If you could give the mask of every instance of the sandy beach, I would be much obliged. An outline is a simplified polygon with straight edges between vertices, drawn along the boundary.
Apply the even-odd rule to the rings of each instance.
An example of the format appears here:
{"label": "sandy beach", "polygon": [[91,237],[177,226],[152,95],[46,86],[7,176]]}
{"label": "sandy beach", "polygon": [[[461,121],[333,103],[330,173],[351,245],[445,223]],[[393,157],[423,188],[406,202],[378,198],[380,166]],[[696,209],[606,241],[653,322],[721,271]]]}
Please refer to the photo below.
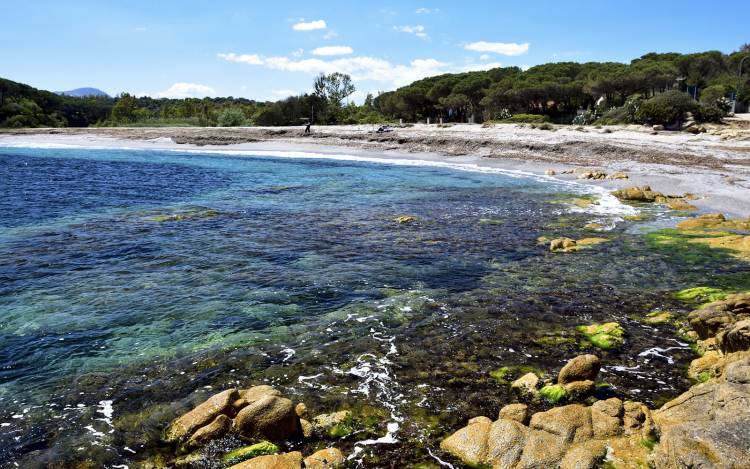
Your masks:
{"label": "sandy beach", "polygon": [[[365,158],[411,160],[419,162],[506,169],[541,175],[551,168],[557,174],[553,177],[615,189],[633,186],[649,185],[655,190],[670,195],[695,194],[699,198],[693,202],[700,210],[744,217],[750,216],[750,138],[743,122],[729,129],[717,127],[704,134],[669,132],[654,133],[641,126],[594,128],[555,127],[553,131],[512,124],[488,126],[462,124],[443,127],[419,124],[379,133],[374,125],[315,127],[312,135],[305,136],[301,127],[205,128],[169,128],[29,129],[0,132],[0,145],[20,146],[61,145],[113,148],[133,148],[217,151],[276,151],[315,153],[323,157],[349,155]],[[627,172],[628,179],[581,180],[576,177],[585,169],[597,169],[608,173]],[[567,170],[575,173],[560,174]]]}

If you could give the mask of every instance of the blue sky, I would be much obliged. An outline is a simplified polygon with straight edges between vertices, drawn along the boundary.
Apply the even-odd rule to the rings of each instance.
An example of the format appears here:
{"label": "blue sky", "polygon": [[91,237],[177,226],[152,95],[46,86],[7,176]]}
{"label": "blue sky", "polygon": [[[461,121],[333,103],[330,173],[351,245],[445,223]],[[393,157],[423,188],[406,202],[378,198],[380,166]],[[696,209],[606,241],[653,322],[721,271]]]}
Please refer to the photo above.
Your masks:
{"label": "blue sky", "polygon": [[474,1],[378,2],[330,1],[319,2],[201,1],[18,1],[0,0],[3,17],[0,32],[0,76],[50,90],[65,90],[85,86],[98,87],[113,95],[124,91],[155,96],[241,96],[268,101],[310,90],[313,77],[320,72],[342,71],[352,75],[358,90],[354,101],[361,101],[365,93],[389,90],[425,76],[448,72],[515,65],[524,67],[552,61],[628,61],[648,52],[689,52],[711,50],[729,52],[750,41],[750,2],[737,0],[720,2],[588,1]]}

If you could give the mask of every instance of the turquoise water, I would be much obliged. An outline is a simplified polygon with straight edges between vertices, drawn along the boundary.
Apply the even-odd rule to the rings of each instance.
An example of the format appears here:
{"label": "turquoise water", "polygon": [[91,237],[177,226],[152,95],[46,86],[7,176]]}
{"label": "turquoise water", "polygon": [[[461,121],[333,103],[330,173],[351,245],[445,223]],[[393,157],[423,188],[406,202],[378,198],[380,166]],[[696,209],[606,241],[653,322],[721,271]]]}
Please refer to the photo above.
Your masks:
{"label": "turquoise water", "polygon": [[[152,441],[179,409],[174,403],[230,384],[244,386],[267,380],[328,412],[326,392],[377,402],[385,409],[383,424],[402,420],[408,412],[400,401],[416,403],[426,398],[416,389],[441,389],[452,377],[433,372],[472,344],[477,376],[509,360],[556,366],[560,359],[555,351],[534,349],[531,331],[542,326],[562,328],[597,319],[627,320],[629,314],[669,302],[663,292],[698,274],[703,267],[684,265],[666,256],[648,254],[637,235],[627,234],[621,222],[610,234],[616,239],[584,256],[552,256],[536,240],[540,235],[585,235],[580,227],[592,219],[614,224],[618,216],[571,211],[560,199],[589,189],[510,173],[458,171],[439,167],[376,164],[371,162],[164,151],[79,149],[0,148],[0,425],[0,458],[30,465],[87,458],[110,464],[127,462],[154,451]],[[637,354],[655,345],[664,345],[666,333],[635,329],[629,347],[618,360],[629,367],[654,358]],[[642,386],[645,398],[686,385],[680,373],[665,358],[651,385]],[[441,399],[467,392],[465,388],[431,395],[436,410],[452,407]],[[612,368],[611,382],[643,379],[640,375]],[[468,399],[462,409],[467,412],[496,405],[497,397],[479,404]],[[673,344],[676,361],[687,359],[686,346]],[[411,223],[398,223],[396,216],[415,216]],[[429,378],[416,372],[429,365]]]}

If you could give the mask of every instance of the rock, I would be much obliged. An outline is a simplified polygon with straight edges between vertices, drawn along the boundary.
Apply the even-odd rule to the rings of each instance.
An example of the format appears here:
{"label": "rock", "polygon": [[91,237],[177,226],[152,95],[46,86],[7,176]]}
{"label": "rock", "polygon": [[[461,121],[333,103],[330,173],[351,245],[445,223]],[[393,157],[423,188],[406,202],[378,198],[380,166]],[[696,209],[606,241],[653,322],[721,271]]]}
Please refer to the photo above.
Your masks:
{"label": "rock", "polygon": [[336,425],[338,425],[350,418],[352,414],[349,410],[345,410],[327,414],[322,414],[314,417],[312,423],[314,427],[322,432],[326,432]]}
{"label": "rock", "polygon": [[587,337],[591,344],[598,348],[607,349],[621,345],[624,341],[624,330],[621,325],[615,322],[608,322],[610,323],[594,324],[586,326],[578,326],[577,330]]}
{"label": "rock", "polygon": [[318,451],[304,459],[304,467],[307,469],[335,469],[343,466],[345,460],[341,451],[336,448],[328,448]]}
{"label": "rock", "polygon": [[404,215],[396,217],[392,220],[400,224],[405,224],[414,222],[418,219],[414,216]]}
{"label": "rock", "polygon": [[299,424],[300,422],[300,426],[301,432],[304,438],[310,438],[315,435],[314,434],[314,427],[311,422],[305,419],[300,419]]}
{"label": "rock", "polygon": [[592,406],[592,410],[595,410],[612,417],[621,418],[623,415],[624,409],[623,402],[618,398],[608,398],[610,399],[596,401]]}
{"label": "rock", "polygon": [[541,430],[554,435],[558,435],[566,443],[575,443],[588,440],[593,437],[593,431],[590,408],[577,404],[573,404],[555,408],[548,411],[534,414],[531,419],[529,427],[532,429]]}
{"label": "rock", "polygon": [[639,434],[646,438],[653,438],[656,434],[656,427],[653,421],[650,409],[643,404],[638,402],[627,401],[624,403],[623,424],[625,434]]}
{"label": "rock", "polygon": [[304,403],[298,403],[295,407],[295,412],[298,417],[303,418],[307,418],[308,413],[308,409]]}
{"label": "rock", "polygon": [[593,223],[588,223],[583,227],[588,230],[598,231],[603,229],[604,227],[605,226],[599,223],[591,222]]}
{"label": "rock", "polygon": [[242,409],[234,420],[234,428],[237,433],[244,438],[251,439],[258,438],[273,441],[282,441],[298,432],[297,419],[292,402],[288,399],[272,395],[265,395]]}
{"label": "rock", "polygon": [[301,452],[292,452],[283,454],[260,456],[240,463],[232,466],[228,469],[301,469],[303,460]]}
{"label": "rock", "polygon": [[595,438],[603,439],[623,434],[622,422],[622,418],[624,410],[623,404],[621,400],[617,398],[609,398],[611,399],[597,401],[591,407],[592,425]]}
{"label": "rock", "polygon": [[597,356],[590,354],[580,355],[570,360],[560,371],[558,377],[558,383],[564,385],[576,381],[595,380],[601,367],[600,359]]}
{"label": "rock", "polygon": [[653,125],[652,128],[652,130],[657,131],[664,131],[665,129],[666,128],[662,125]]}
{"label": "rock", "polygon": [[556,174],[555,170],[551,169],[547,169],[546,171],[545,169],[545,175],[552,176],[556,175]]}
{"label": "rock", "polygon": [[493,423],[490,427],[487,439],[487,450],[485,462],[490,463],[493,468],[513,468],[521,457],[526,443],[527,434],[529,433],[528,428],[519,422],[512,420],[503,420],[502,419]]}
{"label": "rock", "polygon": [[697,332],[699,337],[704,340],[718,335],[718,333],[736,323],[750,318],[750,293],[746,292],[726,296],[723,300],[715,301],[703,306],[699,309],[692,312],[688,315],[688,319],[693,329]]}
{"label": "rock", "polygon": [[571,250],[575,249],[576,245],[576,241],[572,239],[568,238],[558,238],[550,241],[550,251],[554,252],[559,251],[563,251],[568,252]]}
{"label": "rock", "polygon": [[688,377],[699,382],[703,382],[715,376],[714,368],[720,361],[720,356],[718,351],[712,351],[714,350],[705,352],[703,356],[697,358],[692,361],[688,370]]}
{"label": "rock", "polygon": [[186,445],[189,448],[197,448],[205,445],[214,439],[222,437],[230,430],[232,423],[231,419],[225,415],[220,414],[209,424],[200,428],[191,436]]}
{"label": "rock", "polygon": [[593,469],[598,467],[604,460],[607,454],[607,446],[605,442],[593,440],[574,445],[569,448],[559,465],[559,469]]}
{"label": "rock", "polygon": [[255,444],[235,449],[227,453],[222,456],[222,462],[227,465],[237,464],[243,461],[251,459],[259,456],[275,454],[279,453],[279,447],[272,443],[267,441],[266,441]]}
{"label": "rock", "polygon": [[681,198],[669,198],[667,204],[667,206],[672,210],[682,211],[697,210],[697,207],[689,203]]}
{"label": "rock", "polygon": [[488,421],[482,420],[468,425],[452,434],[452,435],[442,441],[440,445],[441,449],[457,457],[467,464],[479,465],[486,461],[488,448],[488,437],[491,425]]}
{"label": "rock", "polygon": [[167,429],[165,435],[165,441],[170,442],[175,442],[185,440],[198,429],[214,421],[218,415],[226,413],[232,409],[232,403],[238,399],[239,395],[237,389],[228,389],[211,397],[207,400],[189,412],[175,420]]}
{"label": "rock", "polygon": [[[211,464],[207,455],[206,455],[200,451],[197,451],[178,458],[173,461],[173,467],[177,469],[201,469],[207,467]],[[159,467],[160,468],[164,466],[158,465],[154,465],[153,468]]]}
{"label": "rock", "polygon": [[516,421],[522,423],[526,423],[528,419],[528,407],[526,404],[518,403],[507,405],[500,409],[498,418]]}
{"label": "rock", "polygon": [[577,176],[577,179],[592,179],[596,180],[605,179],[607,176],[607,174],[603,172],[598,170],[593,170],[595,171],[589,171],[582,173]]}
{"label": "rock", "polygon": [[595,383],[590,380],[586,380],[582,381],[577,381],[565,384],[563,388],[568,399],[572,401],[581,400],[587,397],[592,394],[595,390]]}
{"label": "rock", "polygon": [[516,380],[511,384],[511,388],[523,396],[535,397],[539,394],[537,388],[539,383],[539,379],[536,374],[530,372],[522,376]]}
{"label": "rock", "polygon": [[639,187],[631,187],[613,191],[611,194],[621,200],[639,202],[655,202],[659,197],[663,197],[663,194],[651,190],[650,186],[643,186]]}
{"label": "rock", "polygon": [[608,177],[608,179],[627,179],[629,178],[628,174],[627,174],[623,172],[617,172],[610,174]]}
{"label": "rock", "polygon": [[538,468],[556,468],[565,453],[567,444],[558,436],[544,431],[530,430],[526,438],[526,444],[520,459],[516,467],[525,469]]}
{"label": "rock", "polygon": [[726,330],[721,332],[717,337],[718,342],[722,352],[729,353],[741,351],[750,349],[750,319],[746,319],[735,323],[731,327]]}
{"label": "rock", "polygon": [[644,324],[655,325],[668,323],[673,320],[674,315],[670,312],[666,311],[652,311],[646,315],[646,316],[643,320]]}

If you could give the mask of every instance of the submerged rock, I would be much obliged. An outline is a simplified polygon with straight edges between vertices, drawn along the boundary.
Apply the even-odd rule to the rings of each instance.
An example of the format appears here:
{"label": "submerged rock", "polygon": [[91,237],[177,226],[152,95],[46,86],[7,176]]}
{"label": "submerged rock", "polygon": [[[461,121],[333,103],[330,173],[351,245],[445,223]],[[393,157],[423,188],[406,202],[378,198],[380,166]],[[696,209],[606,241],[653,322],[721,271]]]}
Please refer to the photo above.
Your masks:
{"label": "submerged rock", "polygon": [[401,216],[397,216],[392,220],[400,224],[406,224],[411,223],[417,221],[417,218],[414,216],[407,215],[403,215]]}
{"label": "submerged rock", "polygon": [[280,450],[278,446],[268,441],[264,441],[256,444],[235,449],[227,453],[222,456],[222,462],[229,465],[236,464],[249,459],[264,455],[269,455],[278,453]]}

